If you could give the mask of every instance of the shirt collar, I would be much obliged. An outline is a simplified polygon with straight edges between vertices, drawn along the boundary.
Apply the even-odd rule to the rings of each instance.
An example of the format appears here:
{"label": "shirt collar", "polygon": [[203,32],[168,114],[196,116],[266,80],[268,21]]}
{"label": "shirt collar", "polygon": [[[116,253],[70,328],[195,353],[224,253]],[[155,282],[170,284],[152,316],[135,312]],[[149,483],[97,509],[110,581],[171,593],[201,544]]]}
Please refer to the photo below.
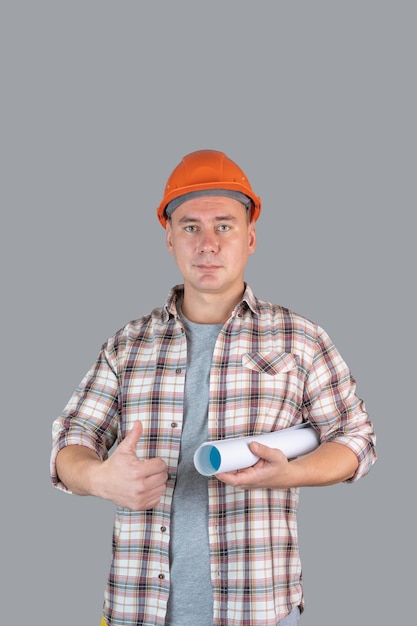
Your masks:
{"label": "shirt collar", "polygon": [[[167,300],[161,312],[162,321],[166,322],[170,316],[177,317],[178,315],[177,303],[182,301],[184,293],[184,286],[180,284],[173,287],[169,293]],[[259,315],[259,306],[258,301],[249,285],[245,284],[245,290],[241,300],[236,306],[234,310],[234,314],[242,313],[245,309],[249,308],[254,315]]]}

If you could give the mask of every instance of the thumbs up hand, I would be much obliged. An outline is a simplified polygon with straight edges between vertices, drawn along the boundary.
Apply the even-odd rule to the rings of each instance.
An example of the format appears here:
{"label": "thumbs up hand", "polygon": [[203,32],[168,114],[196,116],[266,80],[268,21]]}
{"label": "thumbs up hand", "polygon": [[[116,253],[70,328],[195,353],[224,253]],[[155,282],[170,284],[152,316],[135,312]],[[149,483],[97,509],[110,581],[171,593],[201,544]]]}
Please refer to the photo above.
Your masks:
{"label": "thumbs up hand", "polygon": [[116,505],[133,510],[145,510],[156,506],[165,490],[168,474],[165,462],[159,458],[148,459],[144,460],[138,459],[136,452],[136,446],[143,433],[143,427],[141,421],[136,421],[132,429],[106,461],[96,465],[94,478],[96,494],[115,503]]}

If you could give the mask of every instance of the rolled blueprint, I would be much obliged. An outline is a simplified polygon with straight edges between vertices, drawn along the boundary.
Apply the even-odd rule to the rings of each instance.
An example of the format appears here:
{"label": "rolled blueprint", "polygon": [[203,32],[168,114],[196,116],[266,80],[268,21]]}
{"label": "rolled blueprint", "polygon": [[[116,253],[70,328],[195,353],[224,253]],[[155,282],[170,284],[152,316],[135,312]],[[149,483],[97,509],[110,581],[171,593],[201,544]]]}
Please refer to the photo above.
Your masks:
{"label": "rolled blueprint", "polygon": [[277,431],[259,435],[247,437],[226,439],[203,443],[196,451],[194,455],[194,465],[198,472],[204,476],[210,476],[218,473],[237,470],[252,466],[259,458],[249,450],[249,443],[255,441],[275,449],[281,450],[287,458],[292,459],[312,451],[319,446],[319,435],[309,424],[304,423]]}

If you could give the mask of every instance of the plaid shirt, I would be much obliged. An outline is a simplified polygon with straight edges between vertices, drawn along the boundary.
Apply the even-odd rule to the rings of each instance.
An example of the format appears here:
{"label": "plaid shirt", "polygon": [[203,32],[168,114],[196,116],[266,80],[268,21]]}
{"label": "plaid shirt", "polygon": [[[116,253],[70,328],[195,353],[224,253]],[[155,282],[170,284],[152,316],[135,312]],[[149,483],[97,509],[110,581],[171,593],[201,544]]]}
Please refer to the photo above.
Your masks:
{"label": "plaid shirt", "polygon": [[[59,418],[53,423],[52,478],[54,485],[66,490],[56,475],[55,460],[58,450],[75,443],[91,448],[104,460],[113,444],[122,440],[138,418],[144,423],[144,433],[137,447],[138,458],[161,457],[167,464],[170,476],[165,493],[157,507],[146,512],[117,508],[113,536],[113,558],[105,595],[104,617],[110,626],[164,626],[170,586],[170,512],[180,448],[187,355],[186,336],[176,309],[177,298],[182,296],[182,286],[172,290],[164,307],[128,324],[105,343],[95,364],[87,374]],[[347,366],[325,332],[320,327],[282,307],[256,299],[247,286],[244,296],[222,328],[216,343],[211,366],[208,415],[209,440],[266,433],[308,421],[319,432],[321,441],[334,441],[348,446],[357,456],[359,465],[353,481],[366,474],[376,459],[374,448],[375,436],[363,403],[355,394],[355,383]],[[215,626],[274,626],[297,605],[303,606],[301,570],[298,547],[296,515],[299,494],[297,489],[234,489],[209,476],[209,538]]]}

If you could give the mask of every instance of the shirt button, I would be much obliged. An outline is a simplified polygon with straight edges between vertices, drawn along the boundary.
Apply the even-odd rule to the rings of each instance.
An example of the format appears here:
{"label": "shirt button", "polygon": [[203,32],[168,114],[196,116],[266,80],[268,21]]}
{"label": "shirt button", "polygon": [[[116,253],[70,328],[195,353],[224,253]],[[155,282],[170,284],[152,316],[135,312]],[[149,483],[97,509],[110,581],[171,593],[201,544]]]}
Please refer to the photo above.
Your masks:
{"label": "shirt button", "polygon": [[182,368],[177,368],[176,370],[176,374],[180,374],[182,370],[180,369]]}
{"label": "shirt button", "polygon": [[161,572],[158,576],[158,577],[160,580],[164,580],[165,579],[165,575],[162,573]]}
{"label": "shirt button", "polygon": [[178,426],[177,422],[172,422],[171,425],[172,428],[176,428]]}
{"label": "shirt button", "polygon": [[161,526],[161,527],[160,529],[162,533],[165,533],[167,529],[166,526]]}

